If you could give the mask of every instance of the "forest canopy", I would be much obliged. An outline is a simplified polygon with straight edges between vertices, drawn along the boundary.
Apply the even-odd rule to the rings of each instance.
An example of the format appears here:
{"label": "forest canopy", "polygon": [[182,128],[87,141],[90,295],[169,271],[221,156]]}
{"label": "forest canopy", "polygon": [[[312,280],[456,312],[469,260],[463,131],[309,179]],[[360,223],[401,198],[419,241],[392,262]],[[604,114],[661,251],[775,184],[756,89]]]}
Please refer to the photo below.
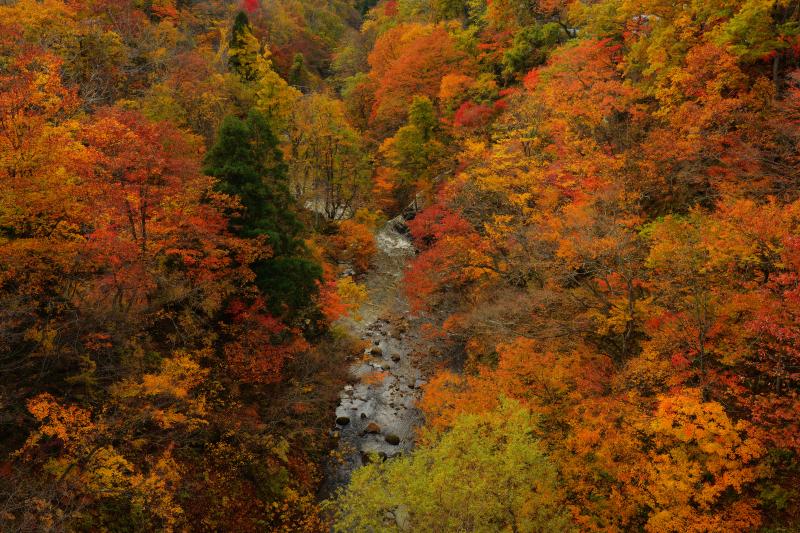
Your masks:
{"label": "forest canopy", "polygon": [[[0,3],[0,516],[2,531],[507,531],[790,532],[800,527],[800,6],[794,0],[329,0],[8,0]],[[391,218],[407,231],[415,250],[397,281],[422,348],[414,355],[426,378],[417,406],[424,417],[410,454],[371,461],[325,501],[320,491],[337,437],[335,409],[353,361],[371,352],[351,329],[381,273],[379,229]]]}

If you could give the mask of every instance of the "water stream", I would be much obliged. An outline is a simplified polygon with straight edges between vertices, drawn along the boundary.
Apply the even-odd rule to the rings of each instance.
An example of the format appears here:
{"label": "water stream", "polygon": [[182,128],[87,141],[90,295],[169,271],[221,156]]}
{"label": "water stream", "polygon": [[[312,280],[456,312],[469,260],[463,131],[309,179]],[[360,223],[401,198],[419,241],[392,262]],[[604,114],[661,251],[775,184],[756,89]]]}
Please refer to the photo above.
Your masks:
{"label": "water stream", "polygon": [[408,260],[414,253],[414,248],[404,231],[404,220],[399,217],[388,222],[376,235],[378,250],[373,267],[365,281],[369,294],[369,299],[360,312],[361,320],[346,323],[352,333],[368,342],[363,358],[352,365],[350,370],[355,382],[342,390],[337,408],[335,433],[338,437],[338,445],[328,465],[322,491],[322,497],[330,496],[337,488],[347,484],[353,471],[370,461],[384,460],[413,449],[414,430],[421,422],[421,416],[416,407],[422,376],[412,357],[414,334],[409,331],[407,319],[407,304],[402,295],[401,284],[403,270]]}

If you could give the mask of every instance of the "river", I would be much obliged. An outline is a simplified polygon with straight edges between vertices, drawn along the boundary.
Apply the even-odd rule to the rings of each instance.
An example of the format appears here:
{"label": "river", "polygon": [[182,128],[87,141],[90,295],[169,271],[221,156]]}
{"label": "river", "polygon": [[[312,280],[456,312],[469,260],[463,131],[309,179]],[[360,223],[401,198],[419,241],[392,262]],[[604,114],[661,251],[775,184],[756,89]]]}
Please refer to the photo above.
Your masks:
{"label": "river", "polygon": [[343,388],[335,414],[336,424],[334,431],[339,441],[326,467],[326,477],[321,490],[322,498],[331,496],[336,489],[347,484],[353,471],[370,461],[388,459],[413,449],[415,430],[423,421],[416,404],[423,383],[422,374],[413,357],[416,335],[409,326],[408,307],[401,287],[403,271],[409,259],[416,251],[404,231],[404,220],[399,217],[388,222],[376,235],[378,251],[364,282],[370,296],[360,311],[360,320],[346,320],[345,325],[352,334],[368,342],[362,359],[353,363],[350,369],[354,383]]}

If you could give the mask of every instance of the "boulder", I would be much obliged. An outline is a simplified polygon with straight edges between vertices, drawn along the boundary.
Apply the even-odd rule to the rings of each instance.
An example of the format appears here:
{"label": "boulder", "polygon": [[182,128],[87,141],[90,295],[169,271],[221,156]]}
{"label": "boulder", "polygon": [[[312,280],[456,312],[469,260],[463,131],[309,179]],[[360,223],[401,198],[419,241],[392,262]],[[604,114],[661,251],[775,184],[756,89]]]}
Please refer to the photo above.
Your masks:
{"label": "boulder", "polygon": [[408,508],[404,505],[399,505],[394,511],[393,515],[398,529],[402,532],[411,531],[412,527],[409,513]]}
{"label": "boulder", "polygon": [[386,434],[385,440],[386,442],[392,445],[399,445],[400,441],[400,438],[396,435],[392,434],[388,434],[387,436]]}

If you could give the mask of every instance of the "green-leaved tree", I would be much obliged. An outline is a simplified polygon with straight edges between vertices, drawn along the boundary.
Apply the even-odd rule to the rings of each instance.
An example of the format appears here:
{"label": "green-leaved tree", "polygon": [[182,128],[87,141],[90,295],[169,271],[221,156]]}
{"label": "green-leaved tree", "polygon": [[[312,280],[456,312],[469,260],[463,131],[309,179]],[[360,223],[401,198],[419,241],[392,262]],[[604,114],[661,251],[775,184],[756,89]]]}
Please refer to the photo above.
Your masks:
{"label": "green-leaved tree", "polygon": [[564,532],[573,530],[559,491],[556,471],[533,436],[534,422],[531,414],[515,402],[506,400],[493,412],[461,417],[450,431],[432,436],[430,442],[417,448],[411,455],[368,466],[356,471],[349,486],[340,493],[336,502],[335,531],[428,532],[468,531],[473,532]]}

